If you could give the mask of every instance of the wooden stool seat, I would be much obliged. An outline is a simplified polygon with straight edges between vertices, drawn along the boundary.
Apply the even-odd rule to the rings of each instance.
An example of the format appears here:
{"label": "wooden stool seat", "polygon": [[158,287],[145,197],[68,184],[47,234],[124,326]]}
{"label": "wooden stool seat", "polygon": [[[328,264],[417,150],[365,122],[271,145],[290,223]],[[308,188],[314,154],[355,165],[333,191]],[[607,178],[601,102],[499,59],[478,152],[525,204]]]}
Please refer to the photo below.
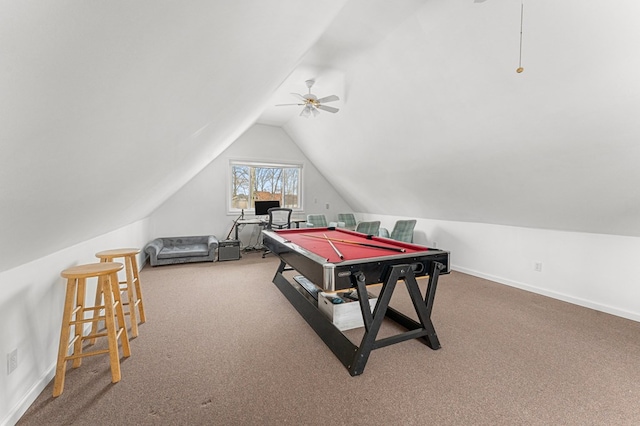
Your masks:
{"label": "wooden stool seat", "polygon": [[[125,315],[129,315],[131,326],[131,334],[134,338],[138,336],[138,319],[140,323],[146,322],[144,306],[136,256],[140,253],[140,249],[132,248],[119,248],[98,252],[95,256],[100,259],[100,262],[111,262],[115,259],[123,258],[125,267],[126,277],[126,281],[120,281],[119,284],[122,291],[126,291],[127,295],[127,301],[123,302],[123,306],[129,307],[125,311]],[[99,298],[100,294],[97,292],[96,305],[100,302]]]}
{"label": "wooden stool seat", "polygon": [[[71,267],[61,272],[61,276],[67,279],[65,301],[53,393],[54,398],[63,393],[67,361],[73,360],[73,368],[79,367],[83,357],[109,353],[110,363],[113,384],[121,380],[118,343],[118,339],[121,339],[124,357],[130,356],[130,350],[125,323],[125,317],[120,298],[117,272],[123,269],[123,265],[119,263],[108,262],[80,265]],[[90,307],[85,305],[86,295],[86,278],[98,278],[96,292],[104,294],[104,304]],[[83,352],[83,340],[96,338],[99,337],[108,337],[108,349]],[[101,320],[105,321],[106,333],[91,333],[85,336],[83,330],[84,324],[91,322],[94,326]],[[85,312],[91,312],[90,318],[85,316]],[[68,356],[69,348],[72,348],[72,353]],[[99,315],[104,309],[104,316]],[[73,326],[73,336],[70,335]]]}

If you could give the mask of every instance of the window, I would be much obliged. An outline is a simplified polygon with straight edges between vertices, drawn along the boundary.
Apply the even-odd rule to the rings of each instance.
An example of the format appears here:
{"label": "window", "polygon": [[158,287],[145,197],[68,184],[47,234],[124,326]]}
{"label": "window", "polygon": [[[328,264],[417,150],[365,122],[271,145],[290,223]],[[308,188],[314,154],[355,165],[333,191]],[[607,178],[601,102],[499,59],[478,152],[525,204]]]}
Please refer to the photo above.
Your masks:
{"label": "window", "polygon": [[252,162],[230,161],[230,168],[231,181],[230,188],[230,212],[236,212],[253,209],[255,200],[265,201],[270,200],[278,200],[281,206],[301,210],[302,206],[301,188],[302,164],[281,164]]}

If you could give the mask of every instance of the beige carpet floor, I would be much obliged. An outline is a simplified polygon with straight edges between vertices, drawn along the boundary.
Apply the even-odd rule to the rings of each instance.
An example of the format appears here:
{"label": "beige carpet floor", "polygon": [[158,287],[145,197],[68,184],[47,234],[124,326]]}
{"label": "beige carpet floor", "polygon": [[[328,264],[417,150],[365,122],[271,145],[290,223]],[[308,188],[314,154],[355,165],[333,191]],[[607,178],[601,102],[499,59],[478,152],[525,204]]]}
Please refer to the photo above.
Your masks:
{"label": "beige carpet floor", "polygon": [[[441,277],[432,318],[442,346],[437,352],[414,340],[374,350],[362,375],[353,378],[271,282],[279,261],[253,252],[236,261],[145,268],[141,273],[148,321],[140,326],[140,336],[131,340],[132,357],[122,360],[122,381],[111,385],[108,356],[87,357],[79,369],[69,367],[63,395],[53,399],[51,382],[21,419],[19,425],[392,425],[640,425],[640,324],[456,272]],[[409,313],[410,303],[401,286],[391,305]],[[361,331],[355,330],[346,334],[356,342]],[[383,333],[393,333],[394,325],[385,323]],[[427,280],[420,280],[423,290]]]}

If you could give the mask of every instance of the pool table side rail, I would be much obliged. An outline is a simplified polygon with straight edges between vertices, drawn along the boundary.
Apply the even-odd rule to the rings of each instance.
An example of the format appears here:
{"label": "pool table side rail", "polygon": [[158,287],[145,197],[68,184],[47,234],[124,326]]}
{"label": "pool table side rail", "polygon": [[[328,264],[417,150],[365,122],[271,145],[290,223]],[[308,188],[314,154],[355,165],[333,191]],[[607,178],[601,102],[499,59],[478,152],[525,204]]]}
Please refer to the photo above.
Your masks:
{"label": "pool table side rail", "polygon": [[[420,250],[406,253],[397,253],[363,259],[356,259],[337,262],[330,262],[326,259],[288,240],[285,232],[264,230],[263,235],[263,242],[266,247],[292,268],[296,270],[325,291],[336,291],[352,287],[349,276],[354,272],[363,272],[367,279],[366,285],[382,282],[389,267],[394,264],[405,263],[412,265],[416,276],[423,276],[428,274],[431,262],[441,262],[446,267],[439,273],[444,274],[449,273],[449,253],[442,250],[433,249],[413,244],[402,243],[411,247],[412,250]],[[362,236],[362,234],[354,233],[354,235]]]}

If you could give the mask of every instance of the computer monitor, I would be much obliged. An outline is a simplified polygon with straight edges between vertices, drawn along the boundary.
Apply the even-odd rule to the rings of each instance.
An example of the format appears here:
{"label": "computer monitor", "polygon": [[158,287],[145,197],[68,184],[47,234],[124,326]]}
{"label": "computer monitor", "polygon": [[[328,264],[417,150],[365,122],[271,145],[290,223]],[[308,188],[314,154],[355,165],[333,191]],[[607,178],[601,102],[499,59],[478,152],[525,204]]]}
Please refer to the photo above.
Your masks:
{"label": "computer monitor", "polygon": [[255,201],[254,205],[255,207],[255,215],[257,216],[268,215],[268,209],[276,207],[280,207],[280,201],[276,200],[270,200],[266,201]]}

